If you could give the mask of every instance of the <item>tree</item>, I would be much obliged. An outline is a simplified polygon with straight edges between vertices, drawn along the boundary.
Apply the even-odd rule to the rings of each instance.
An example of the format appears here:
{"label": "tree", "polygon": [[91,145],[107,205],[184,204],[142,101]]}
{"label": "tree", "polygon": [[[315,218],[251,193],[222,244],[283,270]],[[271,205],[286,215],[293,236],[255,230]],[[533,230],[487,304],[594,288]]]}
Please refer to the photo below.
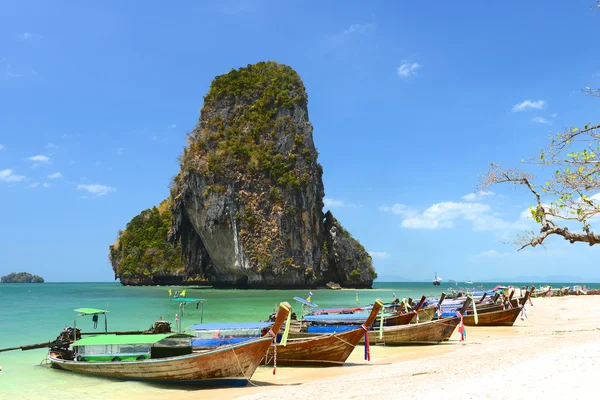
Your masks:
{"label": "tree", "polygon": [[[534,196],[536,204],[530,208],[532,218],[540,225],[539,233],[527,231],[517,236],[515,243],[519,246],[518,250],[544,244],[545,239],[552,235],[561,236],[570,243],[581,242],[587,243],[591,246],[600,243],[600,234],[593,231],[589,220],[600,214],[600,124],[587,123],[583,128],[573,126],[561,133],[550,136],[550,143],[544,148],[540,149],[539,157],[529,160],[528,164],[554,169],[554,174],[545,184],[539,185],[535,184],[533,175],[516,168],[504,168],[498,164],[492,163],[489,171],[480,177],[480,188],[485,189],[495,184],[508,183],[525,186]],[[600,97],[600,88],[595,89],[588,86],[581,92],[590,97]],[[581,226],[581,233],[572,232],[565,224],[570,221]],[[596,0],[597,5],[590,10],[600,12],[600,0]],[[548,199],[549,203],[544,203],[542,199]]]}
{"label": "tree", "polygon": [[[584,242],[591,246],[600,243],[600,234],[592,231],[591,221],[593,217],[600,215],[600,124],[589,123],[581,128],[573,126],[560,133],[551,135],[549,144],[540,150],[539,157],[521,162],[554,170],[552,176],[543,184],[535,184],[533,175],[516,168],[504,168],[498,164],[492,163],[489,171],[480,177],[480,185],[483,190],[495,184],[508,183],[525,186],[534,196],[536,203],[530,209],[532,217],[540,226],[539,232],[527,231],[517,236],[516,243],[520,250],[529,246],[543,245],[545,239],[552,235],[559,235],[571,243]],[[600,97],[600,88],[596,89],[587,87],[582,91],[589,97]],[[581,226],[581,232],[571,231],[566,225],[570,221]]]}

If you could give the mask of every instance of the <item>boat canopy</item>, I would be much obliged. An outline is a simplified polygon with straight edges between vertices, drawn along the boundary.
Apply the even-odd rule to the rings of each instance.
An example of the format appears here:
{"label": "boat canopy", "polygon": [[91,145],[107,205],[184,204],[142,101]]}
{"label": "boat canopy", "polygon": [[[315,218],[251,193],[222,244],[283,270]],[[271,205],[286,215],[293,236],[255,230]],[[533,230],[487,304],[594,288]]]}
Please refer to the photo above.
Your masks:
{"label": "boat canopy", "polygon": [[79,308],[74,310],[74,311],[79,313],[82,315],[87,315],[104,314],[109,312],[110,311],[97,309],[91,308]]}
{"label": "boat canopy", "polygon": [[171,298],[172,301],[176,301],[184,303],[203,302],[207,300],[205,299],[194,298],[180,297],[174,297],[176,298]]}
{"label": "boat canopy", "polygon": [[293,299],[303,304],[304,305],[311,307],[318,307],[318,305],[314,303],[310,302],[305,299],[298,297],[294,297]]}
{"label": "boat canopy", "polygon": [[151,334],[129,335],[115,335],[111,334],[105,335],[100,335],[84,338],[77,341],[72,344],[74,346],[106,345],[135,344],[154,344],[166,338],[179,335],[170,333],[172,334]]}
{"label": "boat canopy", "polygon": [[[304,315],[304,320],[309,322],[330,321],[357,321],[364,322],[369,315],[365,313],[360,314],[330,314],[308,315]],[[395,314],[390,313],[386,313],[383,317],[390,317]]]}
{"label": "boat canopy", "polygon": [[273,325],[273,322],[217,322],[219,323],[196,324],[189,327],[188,329],[197,331],[202,330],[234,330],[241,329],[245,330],[254,329],[262,329],[267,328]]}

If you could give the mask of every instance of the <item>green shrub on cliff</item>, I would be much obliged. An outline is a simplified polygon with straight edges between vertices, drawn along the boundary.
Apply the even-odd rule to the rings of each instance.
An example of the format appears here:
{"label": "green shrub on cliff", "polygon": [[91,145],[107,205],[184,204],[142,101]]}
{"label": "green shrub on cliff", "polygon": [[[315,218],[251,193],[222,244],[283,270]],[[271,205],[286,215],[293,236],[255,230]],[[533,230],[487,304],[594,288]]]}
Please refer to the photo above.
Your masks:
{"label": "green shrub on cliff", "polygon": [[157,207],[145,210],[135,217],[126,225],[126,230],[120,231],[116,242],[110,246],[110,252],[109,257],[115,271],[115,276],[144,280],[154,275],[181,275],[184,269],[181,254],[180,243],[174,246],[167,241],[172,215],[165,200]]}
{"label": "green shrub on cliff", "polygon": [[[307,182],[305,165],[313,162],[312,157],[305,157],[308,150],[303,147],[302,136],[296,132],[289,114],[295,105],[306,107],[307,98],[304,86],[297,73],[290,67],[273,62],[260,62],[216,77],[211,84],[210,90],[205,97],[200,119],[203,128],[194,132],[181,158],[182,164],[182,171],[195,170],[212,179],[219,180],[227,177],[242,168],[251,175],[266,175],[274,184],[299,191]],[[286,154],[282,154],[277,151],[276,141],[280,131],[293,136],[293,148]],[[229,114],[225,120],[220,114],[208,114],[208,110],[213,109],[217,103],[231,105],[235,111]],[[174,178],[174,189],[180,181],[179,175]],[[299,163],[299,154],[303,154],[303,162]]]}

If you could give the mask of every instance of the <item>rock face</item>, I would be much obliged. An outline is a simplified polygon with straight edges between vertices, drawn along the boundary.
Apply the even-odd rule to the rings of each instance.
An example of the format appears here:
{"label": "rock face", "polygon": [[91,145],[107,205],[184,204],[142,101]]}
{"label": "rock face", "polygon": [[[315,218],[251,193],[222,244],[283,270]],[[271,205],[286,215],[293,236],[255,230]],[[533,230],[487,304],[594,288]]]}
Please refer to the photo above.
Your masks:
{"label": "rock face", "polygon": [[215,78],[205,98],[198,125],[188,137],[188,144],[181,157],[181,170],[174,179],[171,191],[173,222],[170,240],[181,245],[186,275],[206,276],[214,286],[249,288],[295,288],[321,286],[331,280],[347,287],[370,287],[376,275],[370,257],[365,250],[339,223],[330,212],[323,214],[323,197],[322,168],[317,162],[317,154],[312,137],[313,128],[309,121],[305,88],[297,73],[289,67],[271,61],[241,68]]}

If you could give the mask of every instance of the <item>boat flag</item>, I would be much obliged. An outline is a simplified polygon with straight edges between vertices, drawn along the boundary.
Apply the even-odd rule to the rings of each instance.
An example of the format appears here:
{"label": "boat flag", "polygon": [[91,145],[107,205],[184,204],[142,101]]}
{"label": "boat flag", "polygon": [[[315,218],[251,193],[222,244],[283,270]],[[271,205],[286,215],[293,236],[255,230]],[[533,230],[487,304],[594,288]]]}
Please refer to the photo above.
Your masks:
{"label": "boat flag", "polygon": [[359,302],[359,293],[357,290],[356,295],[356,301],[358,305]]}
{"label": "boat flag", "polygon": [[393,299],[395,302],[396,299],[396,295],[394,291],[393,293]]}
{"label": "boat flag", "polygon": [[475,301],[470,295],[469,297],[471,298],[472,302],[474,318],[474,321],[477,326],[478,323],[478,317],[476,307]]}
{"label": "boat flag", "polygon": [[382,339],[383,335],[383,329],[385,317],[385,307],[381,307],[380,325],[379,328],[379,339]]}
{"label": "boat flag", "polygon": [[311,298],[313,294],[312,291],[309,290],[309,294],[307,300],[309,302],[311,302]]}
{"label": "boat flag", "polygon": [[186,295],[186,290],[184,290],[180,293],[180,297],[185,297]]}
{"label": "boat flag", "polygon": [[463,317],[460,312],[457,311],[456,313],[460,320],[459,324],[458,329],[459,334],[461,335],[460,342],[464,341],[466,338],[466,330],[463,321]]}
{"label": "boat flag", "polygon": [[169,296],[170,297],[172,297],[172,290],[170,289],[168,290]]}
{"label": "boat flag", "polygon": [[290,331],[291,317],[291,311],[288,307],[281,303],[281,307],[285,308],[288,312],[287,318],[285,324],[285,329],[280,343],[282,346],[286,346],[288,337]]}
{"label": "boat flag", "polygon": [[364,348],[364,357],[366,361],[370,361],[370,351],[369,330],[365,325],[364,322],[361,326],[361,328],[365,331],[364,338],[364,343],[365,341]]}

